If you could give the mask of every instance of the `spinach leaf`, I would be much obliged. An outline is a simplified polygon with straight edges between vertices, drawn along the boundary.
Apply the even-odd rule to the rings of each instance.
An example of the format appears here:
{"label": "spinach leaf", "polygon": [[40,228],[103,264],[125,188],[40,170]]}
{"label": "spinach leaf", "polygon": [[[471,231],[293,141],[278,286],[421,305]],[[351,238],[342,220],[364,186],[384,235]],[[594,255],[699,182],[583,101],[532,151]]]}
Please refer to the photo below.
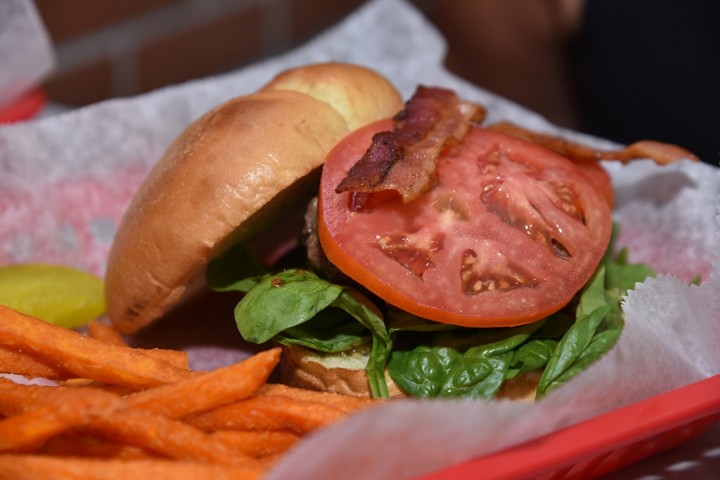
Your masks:
{"label": "spinach leaf", "polygon": [[297,344],[320,352],[333,353],[347,351],[364,344],[370,341],[368,331],[363,325],[356,321],[345,312],[340,309],[331,307],[319,312],[313,318],[304,323],[287,329],[275,335],[272,339],[284,345]]}
{"label": "spinach leaf", "polygon": [[614,253],[614,240],[618,230],[616,225],[610,246],[600,266],[591,280],[580,295],[576,313],[575,323],[569,328],[557,346],[550,359],[538,386],[537,399],[581,372],[612,348],[616,343],[624,326],[624,319],[621,308],[621,302],[625,295],[639,283],[657,274],[652,268],[644,264],[629,264],[627,248]]}
{"label": "spinach leaf", "polygon": [[514,351],[507,377],[508,380],[520,375],[544,368],[547,364],[559,341],[552,339],[548,339],[534,338],[521,345]]}
{"label": "spinach leaf", "polygon": [[382,314],[372,302],[366,297],[357,291],[343,288],[340,295],[336,298],[332,305],[343,310],[349,314],[361,324],[371,331],[373,335],[384,340],[389,340],[389,335],[383,319]]}
{"label": "spinach leaf", "polygon": [[606,285],[607,289],[618,289],[620,296],[626,295],[628,291],[634,288],[636,284],[645,281],[647,278],[656,276],[656,272],[650,267],[644,264],[631,264],[627,262],[627,250],[623,249],[618,255],[614,261],[607,261],[605,265],[606,269]]}
{"label": "spinach leaf", "polygon": [[374,334],[373,338],[372,346],[366,369],[371,394],[373,398],[389,398],[389,391],[385,376],[386,367],[392,350],[392,337],[384,339]]}
{"label": "spinach leaf", "polygon": [[286,329],[299,325],[311,319],[320,311],[328,307],[341,295],[343,288],[323,280],[311,272],[304,270],[287,270],[279,273],[262,276],[256,286],[249,290],[236,306],[234,312],[238,329],[245,340],[255,343],[264,343]]}
{"label": "spinach leaf", "polygon": [[[434,334],[434,346],[421,345],[409,350],[396,350],[391,353],[388,364],[389,374],[398,386],[413,396],[428,397],[456,397],[491,398],[495,396],[506,379],[516,349],[524,343],[543,323],[542,322],[513,328],[481,330],[475,329],[457,329],[457,331]],[[466,348],[468,337],[472,347]]]}
{"label": "spinach leaf", "polygon": [[266,267],[258,260],[258,256],[249,249],[246,243],[240,241],[221,256],[211,260],[206,267],[205,275],[208,286],[215,291],[239,291],[246,292],[259,282],[261,276],[267,273]]}
{"label": "spinach leaf", "polygon": [[453,348],[460,351],[464,351],[472,347],[481,346],[486,349],[492,349],[506,351],[515,349],[541,328],[545,323],[544,319],[539,321],[524,325],[514,327],[492,328],[456,328],[450,331],[439,331],[433,335],[433,344],[437,346],[445,346]]}
{"label": "spinach leaf", "polygon": [[374,304],[365,296],[354,290],[344,290],[332,305],[342,309],[351,315],[361,324],[370,330],[372,334],[372,346],[366,369],[371,395],[375,398],[389,398],[389,393],[387,383],[385,379],[385,371],[388,358],[392,349],[393,340],[384,323],[382,315]]}
{"label": "spinach leaf", "polygon": [[595,273],[584,289],[580,297],[576,312],[576,321],[561,339],[549,360],[538,385],[537,398],[541,397],[561,383],[559,379],[566,379],[580,371],[575,363],[582,358],[582,363],[586,364],[600,357],[589,355],[595,353],[594,349],[586,351],[591,344],[598,328],[611,309],[605,293],[605,269],[602,265]]}
{"label": "spinach leaf", "polygon": [[396,351],[391,354],[388,364],[389,373],[398,386],[411,395],[419,397],[453,397],[492,398],[497,394],[505,378],[512,356],[511,352],[486,351],[482,348],[472,348],[463,354],[450,347],[434,347],[421,346],[409,351]]}
{"label": "spinach leaf", "polygon": [[580,354],[569,368],[561,373],[547,388],[546,392],[553,389],[584,371],[593,363],[614,346],[621,332],[619,329],[600,332],[594,335],[590,343]]}
{"label": "spinach leaf", "polygon": [[574,313],[572,315],[564,311],[559,311],[546,318],[543,325],[535,332],[534,337],[541,338],[560,339],[567,331],[574,322],[575,322]]}
{"label": "spinach leaf", "polygon": [[[324,280],[311,271],[296,269],[260,276],[255,279],[236,281],[235,286],[250,282],[254,284],[235,307],[236,326],[245,340],[256,343],[263,343],[272,339],[285,344],[296,343],[323,351],[343,351],[363,342],[367,331],[372,335],[372,346],[367,371],[373,396],[389,396],[384,374],[386,361],[392,346],[392,339],[385,326],[381,313],[367,298],[358,292]],[[337,316],[337,312],[332,310],[341,310],[347,318],[353,318],[362,329],[350,326]]]}
{"label": "spinach leaf", "polygon": [[403,331],[410,332],[430,332],[456,330],[457,326],[430,321],[406,312],[392,308],[387,311],[387,316],[390,332],[397,332]]}

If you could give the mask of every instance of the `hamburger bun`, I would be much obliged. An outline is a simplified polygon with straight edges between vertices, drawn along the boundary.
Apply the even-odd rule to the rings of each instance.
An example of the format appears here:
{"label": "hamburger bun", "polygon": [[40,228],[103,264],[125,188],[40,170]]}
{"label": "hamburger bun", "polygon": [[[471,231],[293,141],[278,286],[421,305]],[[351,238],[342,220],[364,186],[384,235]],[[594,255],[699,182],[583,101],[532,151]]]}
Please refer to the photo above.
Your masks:
{"label": "hamburger bun", "polygon": [[339,63],[325,63],[285,71],[256,93],[232,99],[206,113],[189,125],[173,142],[150,172],[132,200],[117,231],[109,257],[105,279],[105,293],[108,315],[116,329],[125,333],[132,333],[151,323],[203,283],[204,268],[209,260],[239,240],[249,238],[278,220],[289,207],[298,205],[316,193],[318,171],[330,149],[341,139],[357,127],[394,114],[402,108],[403,102],[395,87],[379,74],[364,67]]}
{"label": "hamburger bun", "polygon": [[[313,390],[329,392],[351,396],[370,397],[371,393],[365,369],[369,358],[369,351],[355,351],[350,354],[345,353],[337,354],[323,354],[298,345],[284,345],[281,365],[281,374],[283,383],[291,386]],[[390,398],[401,398],[407,395],[397,386],[386,371],[385,377],[388,387]]]}

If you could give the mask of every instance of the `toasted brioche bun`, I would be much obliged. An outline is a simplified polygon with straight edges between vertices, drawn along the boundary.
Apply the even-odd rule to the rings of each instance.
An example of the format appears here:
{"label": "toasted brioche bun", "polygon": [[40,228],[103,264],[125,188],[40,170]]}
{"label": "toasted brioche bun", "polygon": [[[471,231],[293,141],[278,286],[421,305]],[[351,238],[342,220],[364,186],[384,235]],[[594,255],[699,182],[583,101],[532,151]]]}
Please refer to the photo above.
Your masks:
{"label": "toasted brioche bun", "polygon": [[[367,364],[369,352],[359,352],[335,354],[323,354],[298,345],[283,346],[283,353],[281,365],[282,382],[292,386],[353,396],[370,397],[371,393],[367,375],[364,369]],[[533,402],[541,374],[541,371],[534,371],[505,382],[498,394],[497,398]],[[408,396],[390,377],[386,371],[385,377],[388,385],[390,398],[400,398]]]}
{"label": "toasted brioche bun", "polygon": [[201,284],[206,263],[238,240],[252,236],[280,217],[285,208],[298,205],[317,191],[317,173],[330,149],[346,135],[359,126],[393,115],[403,107],[402,99],[392,84],[375,72],[363,67],[338,63],[326,63],[297,68],[283,73],[256,93],[232,99],[208,112],[189,125],[173,142],[148,175],[131,202],[117,231],[109,257],[105,279],[105,293],[108,315],[115,327],[123,333],[132,333],[152,322],[185,297],[191,285]]}

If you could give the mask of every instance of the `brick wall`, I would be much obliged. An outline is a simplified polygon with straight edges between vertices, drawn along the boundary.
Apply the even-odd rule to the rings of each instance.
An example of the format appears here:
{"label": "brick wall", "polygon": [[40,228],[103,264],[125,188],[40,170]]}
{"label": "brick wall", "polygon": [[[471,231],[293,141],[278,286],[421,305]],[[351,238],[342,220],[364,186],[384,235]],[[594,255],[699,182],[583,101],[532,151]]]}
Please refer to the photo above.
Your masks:
{"label": "brick wall", "polygon": [[35,0],[36,5],[55,46],[58,63],[56,71],[43,86],[51,101],[77,106],[84,105],[112,97],[133,95],[168,85],[235,69],[267,56],[283,52],[308,39],[338,21],[362,4],[364,0],[117,0],[107,1],[85,0]]}

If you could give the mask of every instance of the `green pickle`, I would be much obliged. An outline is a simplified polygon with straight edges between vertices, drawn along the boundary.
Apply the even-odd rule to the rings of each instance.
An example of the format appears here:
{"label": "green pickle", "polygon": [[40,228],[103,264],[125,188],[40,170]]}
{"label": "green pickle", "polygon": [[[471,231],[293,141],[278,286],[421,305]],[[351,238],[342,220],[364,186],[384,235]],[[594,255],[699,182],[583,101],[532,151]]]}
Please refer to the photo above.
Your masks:
{"label": "green pickle", "polygon": [[0,303],[23,313],[67,328],[78,328],[105,313],[105,306],[102,280],[92,274],[70,267],[40,264],[20,264],[0,268]]}

